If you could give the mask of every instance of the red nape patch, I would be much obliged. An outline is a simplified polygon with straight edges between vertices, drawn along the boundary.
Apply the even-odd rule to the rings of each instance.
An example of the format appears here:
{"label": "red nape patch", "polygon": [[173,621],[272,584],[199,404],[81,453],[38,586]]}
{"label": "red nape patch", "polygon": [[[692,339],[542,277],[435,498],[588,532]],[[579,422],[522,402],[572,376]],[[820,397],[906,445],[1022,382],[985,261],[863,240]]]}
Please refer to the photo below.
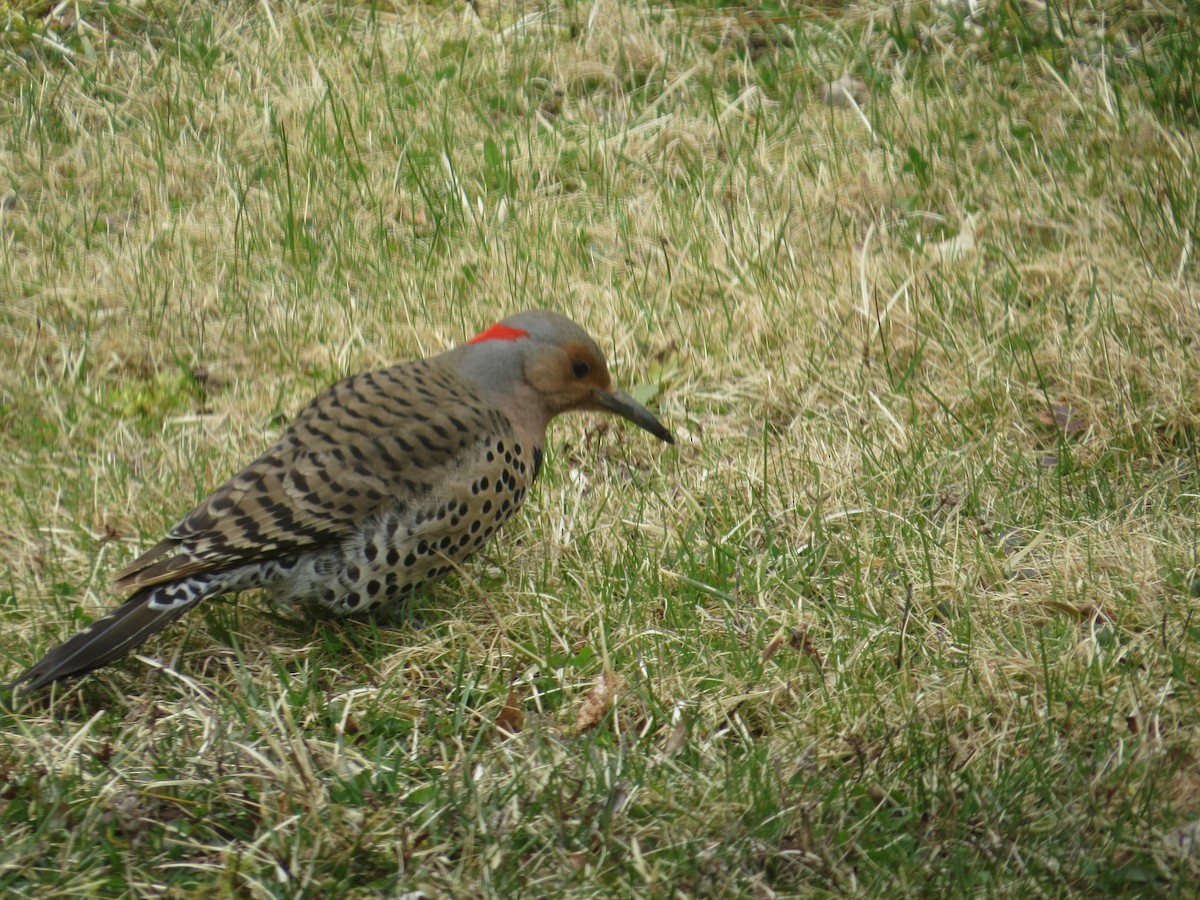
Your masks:
{"label": "red nape patch", "polygon": [[487,329],[468,340],[469,345],[491,340],[497,340],[514,341],[520,338],[529,336],[526,331],[497,323],[492,325]]}

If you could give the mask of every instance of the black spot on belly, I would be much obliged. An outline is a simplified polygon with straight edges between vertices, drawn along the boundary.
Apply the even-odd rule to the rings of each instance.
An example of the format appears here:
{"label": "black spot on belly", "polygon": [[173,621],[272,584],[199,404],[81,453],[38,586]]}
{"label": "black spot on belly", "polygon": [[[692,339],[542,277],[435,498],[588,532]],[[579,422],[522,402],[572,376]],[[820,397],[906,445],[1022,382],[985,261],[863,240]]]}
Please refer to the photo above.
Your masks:
{"label": "black spot on belly", "polygon": [[543,451],[539,448],[535,447],[533,451],[533,471],[531,479],[531,483],[536,479],[541,469],[543,457]]}

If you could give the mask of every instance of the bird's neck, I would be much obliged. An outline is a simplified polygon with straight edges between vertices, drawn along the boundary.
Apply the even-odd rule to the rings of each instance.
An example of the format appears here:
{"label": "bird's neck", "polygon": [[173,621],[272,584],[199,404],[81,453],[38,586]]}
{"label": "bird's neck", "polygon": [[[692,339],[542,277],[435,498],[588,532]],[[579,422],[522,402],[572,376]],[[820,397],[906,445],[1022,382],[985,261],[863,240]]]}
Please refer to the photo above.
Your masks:
{"label": "bird's neck", "polygon": [[546,412],[542,400],[530,386],[522,382],[511,386],[502,396],[490,398],[509,420],[520,443],[540,451],[543,447],[546,433],[551,416]]}
{"label": "bird's neck", "polygon": [[515,364],[510,349],[498,342],[490,347],[491,341],[458,347],[446,352],[447,362],[465,378],[485,402],[502,412],[509,420],[520,443],[539,450],[543,447],[547,428],[553,414],[548,411],[544,399],[525,381],[523,365]]}

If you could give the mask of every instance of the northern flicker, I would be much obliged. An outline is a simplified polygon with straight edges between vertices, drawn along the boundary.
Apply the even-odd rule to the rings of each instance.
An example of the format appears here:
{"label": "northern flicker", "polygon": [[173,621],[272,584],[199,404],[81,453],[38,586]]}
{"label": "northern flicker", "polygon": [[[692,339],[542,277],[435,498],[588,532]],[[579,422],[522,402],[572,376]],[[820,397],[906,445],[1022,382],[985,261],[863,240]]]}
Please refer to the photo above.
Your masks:
{"label": "northern flicker", "polygon": [[115,589],[133,592],[126,602],[50,652],[9,685],[29,692],[61,679],[84,674],[125,655],[208,597],[262,587],[281,605],[308,604],[340,614],[357,613],[400,600],[419,583],[444,575],[481,546],[520,506],[540,469],[547,426],[557,414],[590,409],[615,413],[670,444],[674,438],[657,418],[628,395],[613,389],[603,353],[593,339],[569,318],[547,311],[528,311],[506,318],[457,347],[436,356],[354,376],[334,385],[311,402],[270,449],[219,487],[152,547],[115,576]]}

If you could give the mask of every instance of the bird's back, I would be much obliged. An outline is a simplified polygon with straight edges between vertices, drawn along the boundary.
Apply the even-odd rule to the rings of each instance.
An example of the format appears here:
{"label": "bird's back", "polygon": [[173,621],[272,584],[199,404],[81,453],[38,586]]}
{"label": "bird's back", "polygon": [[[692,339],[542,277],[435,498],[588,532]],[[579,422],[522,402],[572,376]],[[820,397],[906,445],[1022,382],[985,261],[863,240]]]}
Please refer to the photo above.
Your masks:
{"label": "bird's back", "polygon": [[[371,586],[371,578],[354,579],[355,568],[391,578],[397,592],[464,557],[520,504],[533,474],[532,448],[520,448],[505,414],[488,406],[470,386],[436,357],[354,376],[334,385],[306,407],[275,445],[223,484],[172,529],[166,538],[117,575],[117,588],[132,589],[224,572],[249,586],[278,587],[279,599],[302,600],[308,582],[317,601],[353,609],[373,605],[354,595],[354,585]],[[332,584],[323,573],[333,577],[337,558],[346,558],[346,568]],[[246,567],[269,569],[252,578]],[[382,596],[386,583],[370,596]]]}

